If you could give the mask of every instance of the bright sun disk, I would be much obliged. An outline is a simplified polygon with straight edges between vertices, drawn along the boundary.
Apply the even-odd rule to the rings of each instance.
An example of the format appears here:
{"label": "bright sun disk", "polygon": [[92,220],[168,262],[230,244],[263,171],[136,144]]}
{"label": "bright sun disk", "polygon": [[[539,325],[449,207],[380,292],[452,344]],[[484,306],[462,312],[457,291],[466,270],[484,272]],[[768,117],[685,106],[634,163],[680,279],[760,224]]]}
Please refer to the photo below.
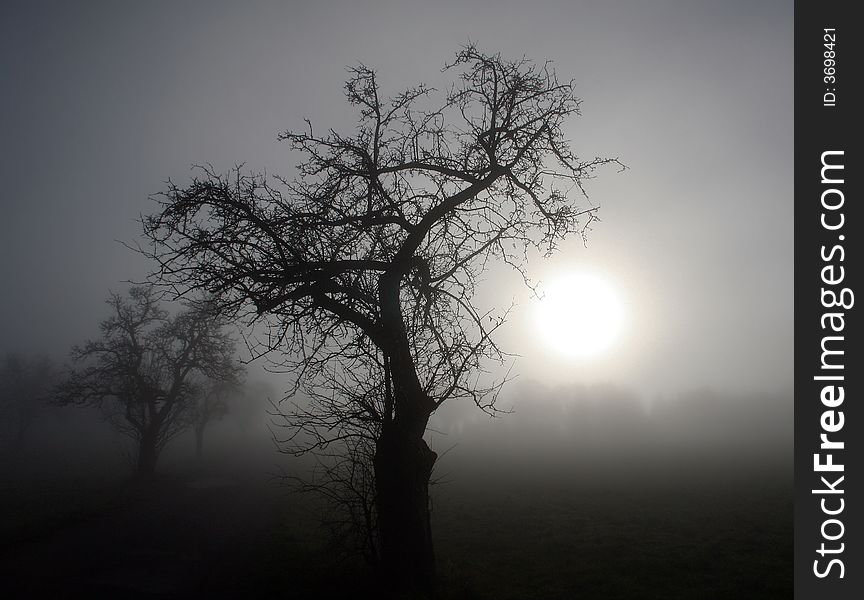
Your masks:
{"label": "bright sun disk", "polygon": [[603,278],[591,273],[574,272],[560,277],[541,287],[542,299],[537,303],[536,319],[540,336],[552,349],[571,358],[584,358],[600,354],[610,348],[619,335],[623,324],[624,312],[619,296],[611,285]]}

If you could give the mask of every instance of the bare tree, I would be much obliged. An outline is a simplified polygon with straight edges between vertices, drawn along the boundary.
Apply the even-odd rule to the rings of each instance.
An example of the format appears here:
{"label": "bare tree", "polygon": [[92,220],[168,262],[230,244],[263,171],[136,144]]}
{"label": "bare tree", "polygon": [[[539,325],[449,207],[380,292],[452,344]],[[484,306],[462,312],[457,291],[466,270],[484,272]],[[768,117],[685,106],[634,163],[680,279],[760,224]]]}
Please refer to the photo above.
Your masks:
{"label": "bare tree", "polygon": [[209,379],[200,383],[198,393],[194,395],[190,404],[190,415],[195,437],[196,458],[200,464],[203,460],[204,435],[207,428],[212,422],[217,421],[225,417],[229,411],[229,399],[239,392],[238,386],[239,382],[235,376],[227,380],[223,379]]}
{"label": "bare tree", "polygon": [[42,407],[46,393],[54,382],[55,370],[50,360],[43,356],[29,357],[15,353],[9,353],[5,358],[0,369],[0,449],[5,454],[18,453],[25,447],[28,435]]}
{"label": "bare tree", "polygon": [[480,377],[487,362],[505,359],[492,337],[507,311],[480,311],[473,301],[476,285],[492,260],[507,264],[527,278],[526,259],[531,249],[549,253],[569,234],[583,234],[595,217],[596,207],[577,208],[573,201],[585,195],[583,184],[600,166],[619,161],[607,158],[577,159],[565,137],[564,124],[580,110],[571,82],[560,82],[550,65],[486,54],[468,44],[445,69],[457,79],[442,95],[422,84],[388,98],[381,95],[375,71],[363,66],[354,67],[344,89],[349,103],[359,111],[359,122],[353,133],[317,132],[307,120],[307,130],[279,136],[305,158],[293,179],[249,173],[239,167],[224,175],[204,166],[188,186],[172,184],[158,197],[159,211],[143,219],[144,234],[152,244],[145,252],[159,263],[153,277],[180,290],[206,290],[226,309],[269,327],[259,339],[262,352],[281,350],[280,363],[297,374],[297,382],[314,398],[310,406],[286,412],[287,424],[305,436],[306,448],[322,448],[338,440],[373,432],[375,485],[383,571],[397,587],[433,588],[435,571],[428,503],[428,484],[436,456],[422,439],[430,416],[444,401],[468,400],[491,412],[499,382]]}
{"label": "bare tree", "polygon": [[224,381],[234,381],[240,372],[234,361],[234,342],[222,329],[225,322],[209,303],[187,304],[184,310],[172,316],[160,306],[153,288],[147,285],[130,288],[128,298],[113,292],[107,302],[111,308],[111,315],[100,323],[101,337],[72,349],[71,357],[78,365],[53,392],[53,401],[59,404],[78,404],[99,406],[108,421],[121,433],[133,439],[137,446],[136,472],[147,476],[154,472],[159,454],[167,443],[191,424],[190,408],[194,399],[202,391],[195,378],[208,378]]}
{"label": "bare tree", "polygon": [[358,436],[344,440],[326,450],[314,451],[316,462],[310,475],[286,475],[282,478],[295,485],[298,491],[315,494],[324,499],[321,522],[329,530],[331,550],[336,556],[352,560],[360,555],[368,566],[378,568],[380,561],[380,543],[377,518],[374,466],[375,444],[367,438]]}

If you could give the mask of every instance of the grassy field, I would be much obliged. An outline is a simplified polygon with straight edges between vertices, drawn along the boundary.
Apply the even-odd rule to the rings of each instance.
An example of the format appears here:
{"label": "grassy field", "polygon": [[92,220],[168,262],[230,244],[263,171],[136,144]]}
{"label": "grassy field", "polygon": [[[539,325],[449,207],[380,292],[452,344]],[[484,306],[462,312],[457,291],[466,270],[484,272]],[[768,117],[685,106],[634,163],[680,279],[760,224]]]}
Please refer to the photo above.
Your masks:
{"label": "grassy field", "polygon": [[758,482],[728,482],[722,487],[703,482],[676,488],[649,485],[627,486],[573,481],[554,484],[491,483],[472,493],[464,490],[437,504],[438,560],[455,597],[508,599],[605,598],[789,598],[792,594],[792,488]]}
{"label": "grassy field", "polygon": [[[464,472],[450,474],[451,482],[434,487],[433,522],[443,598],[509,599],[640,598],[787,598],[792,596],[792,487],[781,478],[760,473],[714,476],[695,471],[672,478],[609,476],[563,471],[555,478],[548,472],[509,471],[504,469]],[[77,593],[121,595],[126,598],[184,597],[203,594],[239,597],[344,597],[376,589],[357,562],[340,558],[315,520],[320,508],[311,497],[299,497],[258,477],[183,473],[164,478],[150,488],[97,479],[3,491],[3,578],[22,597],[72,597]]]}

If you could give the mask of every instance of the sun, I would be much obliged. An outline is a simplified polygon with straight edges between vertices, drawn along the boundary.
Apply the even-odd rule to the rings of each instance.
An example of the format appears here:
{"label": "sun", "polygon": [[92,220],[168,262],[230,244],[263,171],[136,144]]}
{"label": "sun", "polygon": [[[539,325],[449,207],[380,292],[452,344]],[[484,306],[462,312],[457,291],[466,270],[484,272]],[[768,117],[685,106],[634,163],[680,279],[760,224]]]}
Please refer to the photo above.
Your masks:
{"label": "sun", "polygon": [[602,354],[610,348],[619,336],[624,322],[624,310],[618,293],[606,279],[596,274],[587,272],[569,272],[540,287],[541,298],[536,304],[536,323],[539,336],[552,349],[570,358],[586,358]]}

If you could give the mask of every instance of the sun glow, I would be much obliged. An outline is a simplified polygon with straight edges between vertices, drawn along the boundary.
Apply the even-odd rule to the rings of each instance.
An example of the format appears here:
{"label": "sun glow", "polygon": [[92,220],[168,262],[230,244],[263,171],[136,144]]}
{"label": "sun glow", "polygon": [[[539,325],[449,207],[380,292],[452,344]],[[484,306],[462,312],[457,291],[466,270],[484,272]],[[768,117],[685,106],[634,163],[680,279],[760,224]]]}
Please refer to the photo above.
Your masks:
{"label": "sun glow", "polygon": [[542,298],[537,302],[536,321],[538,332],[544,342],[554,350],[571,358],[587,358],[606,352],[618,338],[624,322],[624,311],[618,293],[605,279],[595,274],[583,272],[572,272],[539,287]]}

